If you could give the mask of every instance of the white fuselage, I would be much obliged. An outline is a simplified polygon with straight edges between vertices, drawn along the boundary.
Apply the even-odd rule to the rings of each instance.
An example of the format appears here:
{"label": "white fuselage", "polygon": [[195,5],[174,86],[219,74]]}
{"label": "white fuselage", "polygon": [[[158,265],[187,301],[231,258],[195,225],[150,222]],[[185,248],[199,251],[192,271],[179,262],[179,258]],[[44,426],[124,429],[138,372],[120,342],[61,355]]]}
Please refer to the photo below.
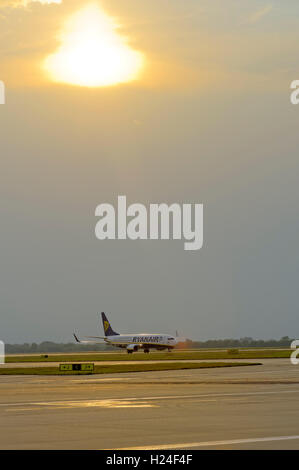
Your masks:
{"label": "white fuselage", "polygon": [[138,348],[148,349],[152,348],[159,349],[170,349],[174,348],[177,343],[176,338],[170,335],[162,334],[122,334],[120,335],[106,336],[105,340],[107,343],[118,347],[130,349],[140,349]]}

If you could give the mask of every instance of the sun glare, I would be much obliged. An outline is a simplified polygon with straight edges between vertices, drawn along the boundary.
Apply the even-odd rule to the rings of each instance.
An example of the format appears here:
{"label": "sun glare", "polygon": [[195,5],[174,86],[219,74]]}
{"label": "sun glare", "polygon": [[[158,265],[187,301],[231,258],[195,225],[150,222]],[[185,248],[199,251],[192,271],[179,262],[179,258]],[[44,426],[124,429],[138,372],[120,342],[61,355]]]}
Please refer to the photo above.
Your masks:
{"label": "sun glare", "polygon": [[80,86],[93,87],[109,86],[131,81],[138,78],[144,62],[143,56],[140,52],[132,50],[127,43],[125,38],[121,37],[116,31],[118,27],[97,5],[89,5],[75,14],[68,20],[64,30],[61,35],[61,45],[57,51],[45,59],[44,68],[51,80]]}

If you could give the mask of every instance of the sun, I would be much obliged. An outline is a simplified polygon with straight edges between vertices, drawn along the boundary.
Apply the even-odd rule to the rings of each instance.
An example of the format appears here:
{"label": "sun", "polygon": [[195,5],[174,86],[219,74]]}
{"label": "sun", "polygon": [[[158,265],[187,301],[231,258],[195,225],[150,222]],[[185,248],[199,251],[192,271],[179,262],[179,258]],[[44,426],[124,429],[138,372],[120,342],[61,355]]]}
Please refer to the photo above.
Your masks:
{"label": "sun", "polygon": [[57,51],[45,59],[43,67],[51,81],[66,83],[73,85],[89,87],[102,87],[115,85],[136,80],[139,76],[144,64],[144,58],[143,54],[130,48],[126,39],[120,36],[117,32],[118,25],[95,4],[91,4],[73,15],[67,22],[60,37],[61,45]]}

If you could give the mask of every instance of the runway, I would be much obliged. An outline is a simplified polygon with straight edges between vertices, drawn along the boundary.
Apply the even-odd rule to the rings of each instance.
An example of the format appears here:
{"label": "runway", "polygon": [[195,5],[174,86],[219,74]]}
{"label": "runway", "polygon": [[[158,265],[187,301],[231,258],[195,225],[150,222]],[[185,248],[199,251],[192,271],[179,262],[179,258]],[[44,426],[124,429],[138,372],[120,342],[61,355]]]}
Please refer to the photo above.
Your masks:
{"label": "runway", "polygon": [[76,376],[0,376],[0,418],[1,422],[0,449],[181,449],[299,449],[299,409],[298,404],[299,382],[299,366],[292,365],[288,359],[258,360],[264,365],[239,368],[210,369]]}

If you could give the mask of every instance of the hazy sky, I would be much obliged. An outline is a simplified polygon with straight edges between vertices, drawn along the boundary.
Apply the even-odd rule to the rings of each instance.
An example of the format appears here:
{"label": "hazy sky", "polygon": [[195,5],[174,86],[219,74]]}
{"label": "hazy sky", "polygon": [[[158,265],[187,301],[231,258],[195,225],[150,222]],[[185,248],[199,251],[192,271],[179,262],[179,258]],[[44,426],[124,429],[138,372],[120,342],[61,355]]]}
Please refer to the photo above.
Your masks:
{"label": "hazy sky", "polygon": [[[299,78],[299,5],[297,0],[153,0],[65,0],[61,2],[0,0],[0,79],[6,83],[6,104],[0,106],[1,199],[0,339],[7,342],[71,341],[74,329],[82,335],[97,333],[98,313],[105,310],[115,330],[123,332],[178,332],[192,339],[250,336],[258,338],[299,337],[298,310],[298,232],[299,174],[298,145],[299,108],[290,104],[290,82]],[[126,45],[144,56],[143,70],[135,80],[119,85],[93,88],[53,82],[42,68],[45,58],[59,50],[65,26],[72,15],[90,3],[97,4],[119,27],[116,32],[126,39]],[[116,204],[117,195],[126,195],[129,203],[204,203],[204,247],[199,251],[184,251],[182,241],[98,241],[94,235],[96,206],[103,202]],[[98,53],[96,45],[93,52],[95,62]]]}

